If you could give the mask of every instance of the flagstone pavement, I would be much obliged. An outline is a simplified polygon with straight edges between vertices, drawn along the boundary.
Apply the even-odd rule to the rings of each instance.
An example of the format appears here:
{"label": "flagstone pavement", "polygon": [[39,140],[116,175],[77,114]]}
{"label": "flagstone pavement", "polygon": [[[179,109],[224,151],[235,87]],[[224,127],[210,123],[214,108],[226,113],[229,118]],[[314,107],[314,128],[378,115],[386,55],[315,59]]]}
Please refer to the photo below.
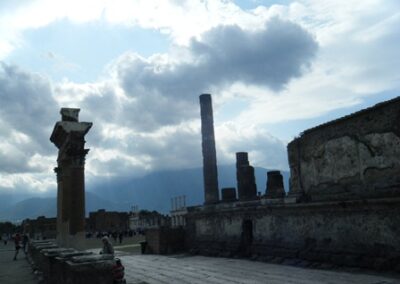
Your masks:
{"label": "flagstone pavement", "polygon": [[[180,255],[172,256],[148,255],[135,255],[117,251],[117,255],[122,261],[125,267],[125,277],[128,284],[222,284],[237,284],[241,283],[252,284],[261,283],[276,284],[290,284],[315,283],[344,284],[349,283],[360,284],[400,284],[400,275],[376,274],[364,272],[325,270],[313,269],[266,263],[249,260]],[[17,260],[13,262],[14,248],[12,243],[5,246],[0,243],[0,284],[7,284],[21,283],[28,284],[38,283],[38,279],[32,270],[24,255],[21,251]]]}
{"label": "flagstone pavement", "polygon": [[348,283],[361,284],[389,284],[400,283],[400,279],[392,275],[385,275],[327,270],[321,270],[266,263],[248,260],[238,259],[217,258],[200,256],[177,256],[173,257],[169,256],[151,255],[126,255],[120,257],[125,267],[125,274],[127,283],[138,284],[162,284],[180,283],[193,284],[237,284],[241,283],[252,284],[260,283],[277,284],[303,284],[319,284],[323,283],[338,284]]}
{"label": "flagstone pavement", "polygon": [[13,261],[14,253],[15,251],[13,242],[9,242],[5,246],[2,241],[0,244],[0,284],[29,284],[38,283],[38,279],[34,273],[24,254],[21,249],[17,257],[17,260]]}

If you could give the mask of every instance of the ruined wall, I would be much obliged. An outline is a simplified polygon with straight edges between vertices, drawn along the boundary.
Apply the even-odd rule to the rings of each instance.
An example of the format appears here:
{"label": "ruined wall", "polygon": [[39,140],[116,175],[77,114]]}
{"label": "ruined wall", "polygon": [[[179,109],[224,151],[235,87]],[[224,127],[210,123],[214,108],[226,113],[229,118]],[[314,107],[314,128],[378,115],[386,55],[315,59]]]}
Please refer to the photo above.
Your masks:
{"label": "ruined wall", "polygon": [[288,145],[288,152],[291,174],[289,194],[297,195],[303,194],[311,200],[342,200],[392,196],[400,196],[400,97],[377,105],[373,107],[308,130]]}
{"label": "ruined wall", "polygon": [[273,259],[297,261],[302,260],[321,263],[332,263],[336,265],[365,267],[377,269],[395,269],[400,259],[400,199],[393,198],[366,201],[328,202],[264,205],[259,204],[247,206],[242,203],[233,203],[229,206],[225,205],[212,208],[200,207],[192,209],[188,216],[187,232],[188,236],[188,246],[193,252],[202,254],[226,256],[233,256],[237,255],[263,259]]}

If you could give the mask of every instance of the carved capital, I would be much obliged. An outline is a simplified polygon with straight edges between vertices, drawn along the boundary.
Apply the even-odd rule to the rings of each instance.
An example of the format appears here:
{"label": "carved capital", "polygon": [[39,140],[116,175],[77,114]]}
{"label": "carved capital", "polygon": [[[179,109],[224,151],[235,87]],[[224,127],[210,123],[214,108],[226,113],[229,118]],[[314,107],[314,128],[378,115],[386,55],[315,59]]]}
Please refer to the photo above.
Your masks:
{"label": "carved capital", "polygon": [[56,167],[55,166],[54,171],[56,174],[57,178],[57,182],[63,181],[62,180],[62,169],[60,167]]}
{"label": "carved capital", "polygon": [[87,151],[85,154],[81,155],[71,156],[70,159],[71,163],[71,167],[84,167],[85,165],[85,158]]}

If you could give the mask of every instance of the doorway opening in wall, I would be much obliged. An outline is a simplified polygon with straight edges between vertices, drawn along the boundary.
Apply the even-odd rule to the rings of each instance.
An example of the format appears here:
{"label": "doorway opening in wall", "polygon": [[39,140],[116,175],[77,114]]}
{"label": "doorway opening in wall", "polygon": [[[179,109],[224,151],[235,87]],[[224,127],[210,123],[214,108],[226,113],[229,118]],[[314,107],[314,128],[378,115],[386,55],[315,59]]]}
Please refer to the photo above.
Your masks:
{"label": "doorway opening in wall", "polygon": [[251,255],[251,247],[253,240],[253,225],[251,220],[244,220],[242,224],[241,244],[241,252],[244,256],[248,256]]}

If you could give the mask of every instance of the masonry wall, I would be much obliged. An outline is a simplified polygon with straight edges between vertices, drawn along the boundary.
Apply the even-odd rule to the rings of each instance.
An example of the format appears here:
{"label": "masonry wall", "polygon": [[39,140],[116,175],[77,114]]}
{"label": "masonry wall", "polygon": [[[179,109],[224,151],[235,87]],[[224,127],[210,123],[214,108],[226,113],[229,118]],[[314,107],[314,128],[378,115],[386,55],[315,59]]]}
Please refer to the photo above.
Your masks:
{"label": "masonry wall", "polygon": [[290,185],[290,193],[304,193],[309,200],[344,200],[396,196],[400,196],[400,97],[377,105],[373,107],[308,130],[288,145],[288,154],[291,174]]}
{"label": "masonry wall", "polygon": [[400,259],[400,199],[392,198],[367,201],[323,202],[290,204],[256,205],[247,206],[243,203],[233,203],[229,206],[202,207],[192,208],[188,215],[187,234],[188,247],[195,253],[224,256],[248,256],[261,258],[287,260],[303,260],[314,262],[332,263],[338,265],[365,267],[377,269],[396,269]]}

